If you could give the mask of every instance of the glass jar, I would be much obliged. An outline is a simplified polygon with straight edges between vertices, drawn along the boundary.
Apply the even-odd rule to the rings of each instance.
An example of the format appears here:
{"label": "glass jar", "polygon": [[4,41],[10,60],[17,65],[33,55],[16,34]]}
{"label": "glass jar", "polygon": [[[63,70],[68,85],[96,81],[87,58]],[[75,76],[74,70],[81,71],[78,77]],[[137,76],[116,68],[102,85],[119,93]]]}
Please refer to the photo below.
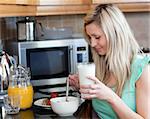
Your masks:
{"label": "glass jar", "polygon": [[24,68],[24,67],[19,65],[17,68],[13,68],[11,71],[9,83],[8,90],[8,95],[19,95],[20,97],[20,108],[22,109],[26,109],[31,107],[33,102],[33,88],[30,82],[31,76],[30,77],[30,72],[29,68]]}

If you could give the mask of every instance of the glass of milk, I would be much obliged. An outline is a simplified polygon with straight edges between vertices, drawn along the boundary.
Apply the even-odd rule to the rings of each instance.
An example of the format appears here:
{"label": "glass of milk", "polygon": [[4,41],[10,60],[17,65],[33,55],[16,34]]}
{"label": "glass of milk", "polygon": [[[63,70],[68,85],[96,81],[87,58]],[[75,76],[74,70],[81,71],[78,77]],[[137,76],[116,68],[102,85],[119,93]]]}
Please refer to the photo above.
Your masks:
{"label": "glass of milk", "polygon": [[79,80],[79,84],[82,85],[87,85],[94,84],[94,81],[91,80],[86,77],[89,76],[95,76],[95,64],[93,63],[82,63],[78,64],[77,68],[78,66]]}

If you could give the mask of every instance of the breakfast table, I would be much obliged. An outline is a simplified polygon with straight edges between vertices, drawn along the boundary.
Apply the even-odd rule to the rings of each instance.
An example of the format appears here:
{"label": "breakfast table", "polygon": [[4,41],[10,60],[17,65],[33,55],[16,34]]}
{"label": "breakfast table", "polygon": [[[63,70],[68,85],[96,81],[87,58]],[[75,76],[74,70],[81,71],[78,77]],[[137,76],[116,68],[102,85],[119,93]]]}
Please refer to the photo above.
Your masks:
{"label": "breakfast table", "polygon": [[77,117],[75,115],[62,117],[60,116],[59,116],[53,112],[51,108],[48,109],[47,107],[47,109],[39,107],[37,107],[33,105],[31,108],[23,110],[20,110],[18,114],[6,114],[5,111],[3,104],[3,102],[0,102],[0,119],[77,119]]}

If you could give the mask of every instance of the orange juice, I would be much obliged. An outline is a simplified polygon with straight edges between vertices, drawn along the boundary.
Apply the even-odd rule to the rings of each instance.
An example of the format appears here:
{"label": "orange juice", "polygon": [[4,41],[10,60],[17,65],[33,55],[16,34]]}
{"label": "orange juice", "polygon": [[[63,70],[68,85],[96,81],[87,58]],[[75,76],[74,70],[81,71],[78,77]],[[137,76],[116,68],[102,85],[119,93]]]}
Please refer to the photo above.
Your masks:
{"label": "orange juice", "polygon": [[8,95],[20,95],[20,108],[23,109],[30,108],[32,106],[33,98],[33,89],[32,85],[28,85],[30,86],[22,87],[16,87],[18,86],[14,87],[8,87]]}

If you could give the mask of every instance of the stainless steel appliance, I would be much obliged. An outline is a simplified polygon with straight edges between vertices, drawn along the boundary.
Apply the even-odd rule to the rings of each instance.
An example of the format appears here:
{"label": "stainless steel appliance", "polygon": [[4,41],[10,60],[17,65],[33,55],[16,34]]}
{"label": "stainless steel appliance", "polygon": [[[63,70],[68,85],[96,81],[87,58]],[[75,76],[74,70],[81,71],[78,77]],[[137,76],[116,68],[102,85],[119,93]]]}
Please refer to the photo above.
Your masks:
{"label": "stainless steel appliance", "polygon": [[35,41],[25,42],[21,42],[11,43],[12,49],[10,50],[12,55],[13,54],[17,55],[19,59],[18,60],[19,64],[21,64],[25,66],[30,67],[31,73],[31,81],[36,92],[35,97],[41,97],[45,96],[41,94],[41,92],[46,94],[46,92],[65,92],[66,88],[66,79],[69,74],[70,73],[74,73],[78,72],[76,67],[78,63],[84,62],[88,62],[88,45],[84,39],[80,38],[81,39],[71,39],[55,40]]}
{"label": "stainless steel appliance", "polygon": [[35,28],[35,24],[34,21],[29,19],[29,17],[26,17],[26,19],[21,21],[18,21],[17,24],[17,37],[19,41],[26,40],[34,40],[35,36],[35,30],[34,32]]}

